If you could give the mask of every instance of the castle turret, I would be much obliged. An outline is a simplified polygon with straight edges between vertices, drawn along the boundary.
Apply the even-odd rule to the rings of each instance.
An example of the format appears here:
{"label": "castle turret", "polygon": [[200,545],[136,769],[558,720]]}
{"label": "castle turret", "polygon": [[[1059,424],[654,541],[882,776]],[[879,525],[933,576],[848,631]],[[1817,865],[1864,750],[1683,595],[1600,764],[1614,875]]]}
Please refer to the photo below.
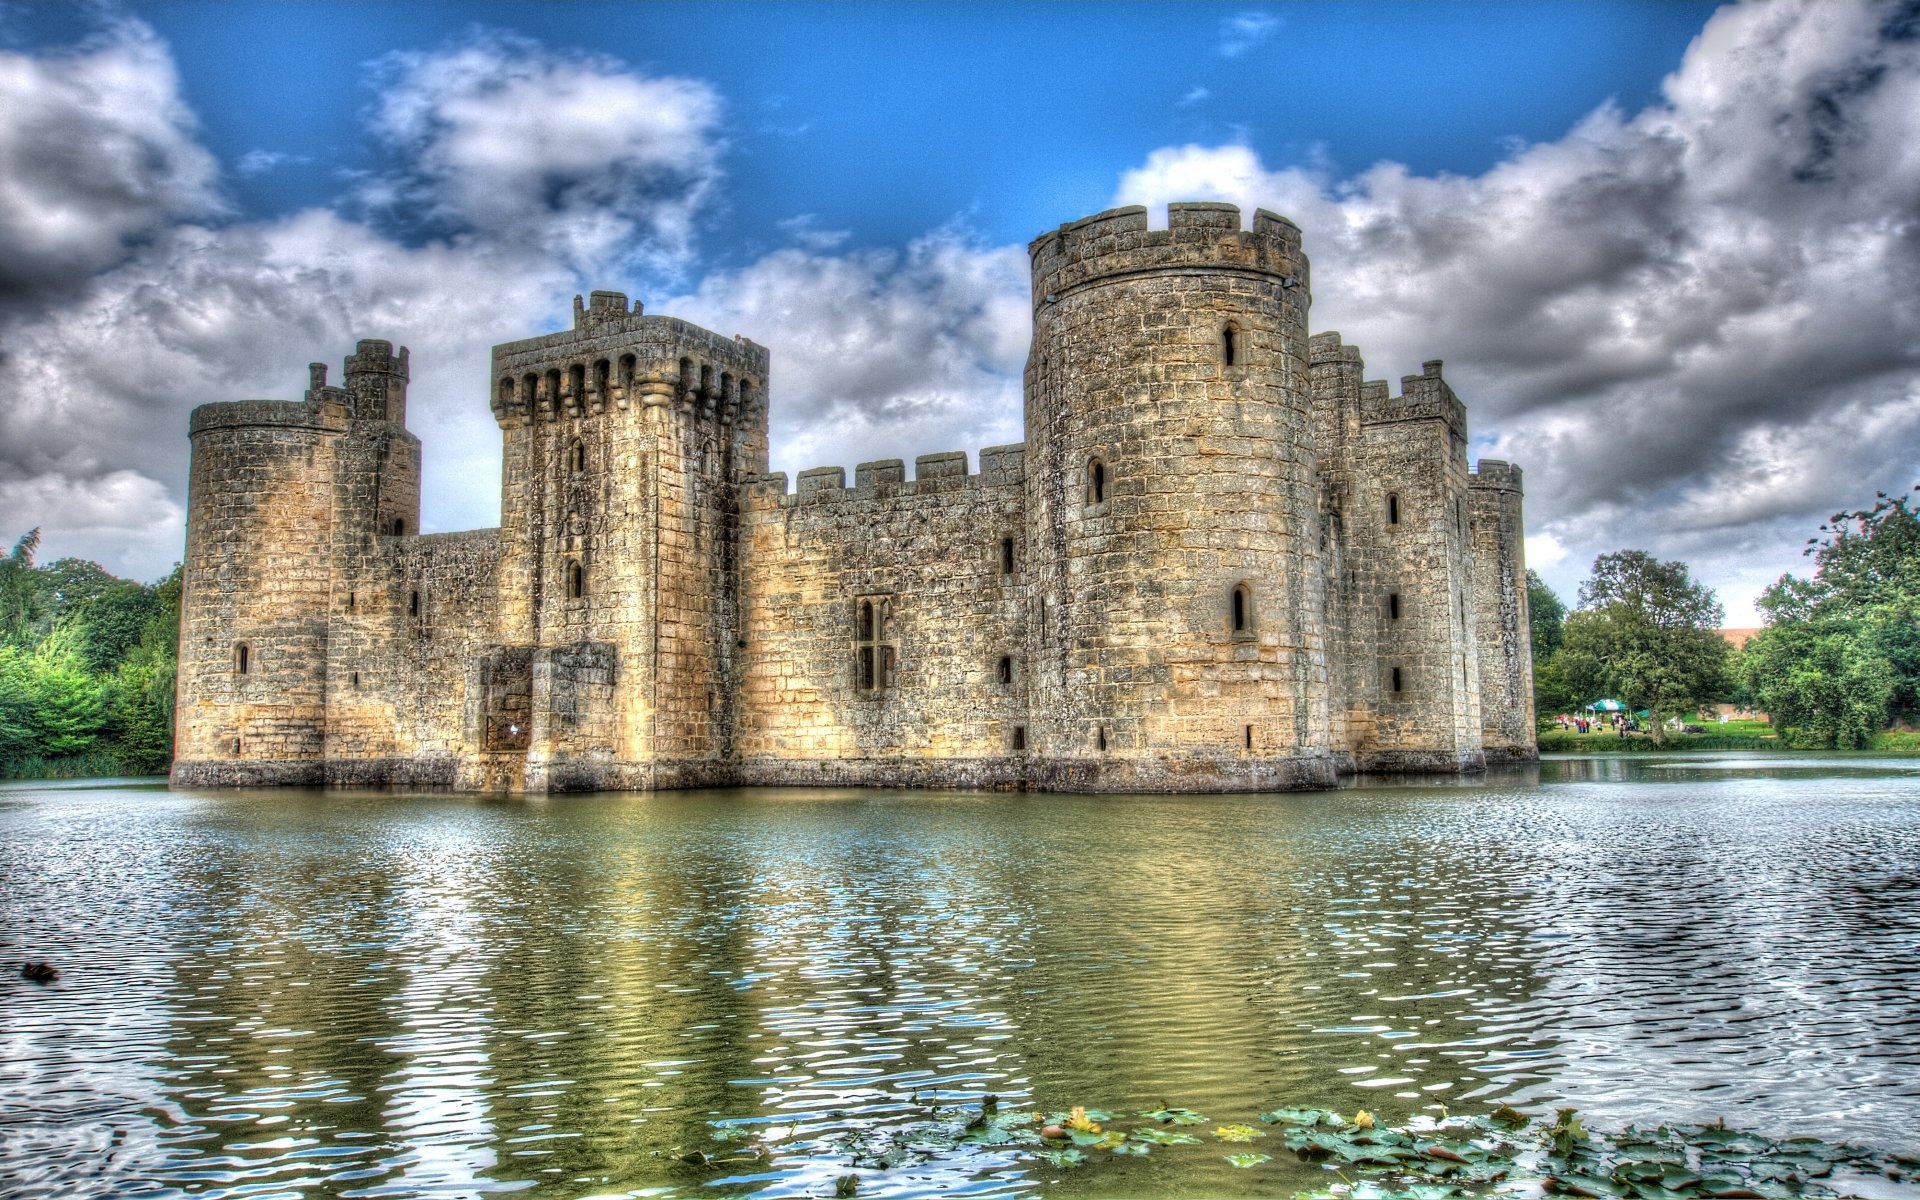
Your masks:
{"label": "castle turret", "polygon": [[1522,470],[1505,461],[1482,459],[1470,479],[1470,513],[1474,589],[1473,600],[1484,754],[1489,763],[1531,761],[1538,758],[1536,719],[1532,690],[1532,665],[1522,510]]}
{"label": "castle turret", "polygon": [[355,353],[346,360],[344,386],[352,399],[351,415],[358,420],[385,421],[404,426],[406,417],[406,396],[409,379],[409,352],[403,346],[396,355],[391,342],[379,339],[364,339],[357,343]]}
{"label": "castle turret", "polygon": [[1190,790],[1297,787],[1331,784],[1319,550],[1318,491],[1307,361],[1308,266],[1294,224],[1262,210],[1245,232],[1238,209],[1222,204],[1173,204],[1166,230],[1150,230],[1144,208],[1119,209],[1064,226],[1032,243],[1034,336],[1027,377],[1029,560],[1035,567],[1031,749],[1047,763],[1037,773],[1053,786]]}
{"label": "castle turret", "polygon": [[183,563],[174,783],[186,785],[317,784],[323,780],[328,609],[332,557],[334,449],[348,421],[343,396],[321,390],[306,402],[249,401],[201,405],[192,414],[186,554]]}
{"label": "castle turret", "polygon": [[731,752],[737,646],[737,480],[767,468],[767,350],[746,339],[725,337],[673,318],[648,316],[620,292],[598,291],[575,301],[573,329],[494,348],[494,411],[503,431],[501,633],[509,642],[534,647],[530,726],[524,748],[530,787],[565,788],[574,763],[591,758],[595,785],[639,786],[707,777]]}

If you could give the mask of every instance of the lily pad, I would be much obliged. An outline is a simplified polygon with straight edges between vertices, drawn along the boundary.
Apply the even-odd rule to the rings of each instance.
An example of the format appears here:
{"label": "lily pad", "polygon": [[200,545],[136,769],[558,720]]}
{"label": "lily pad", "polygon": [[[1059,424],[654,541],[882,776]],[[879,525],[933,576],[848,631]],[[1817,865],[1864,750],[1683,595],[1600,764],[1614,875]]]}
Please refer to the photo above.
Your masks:
{"label": "lily pad", "polygon": [[1227,1162],[1238,1168],[1250,1168],[1271,1160],[1271,1155],[1254,1152],[1241,1152],[1224,1156]]}
{"label": "lily pad", "polygon": [[1266,1136],[1264,1132],[1251,1125],[1239,1124],[1227,1124],[1215,1128],[1213,1132],[1216,1139],[1228,1143],[1248,1143]]}

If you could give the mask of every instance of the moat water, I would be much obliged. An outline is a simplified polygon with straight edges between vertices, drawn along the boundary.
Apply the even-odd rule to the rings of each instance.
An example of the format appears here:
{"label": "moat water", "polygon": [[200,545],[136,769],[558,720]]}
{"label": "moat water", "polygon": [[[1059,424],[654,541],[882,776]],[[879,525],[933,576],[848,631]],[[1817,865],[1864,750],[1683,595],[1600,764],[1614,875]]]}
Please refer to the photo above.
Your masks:
{"label": "moat water", "polygon": [[[1220,1124],[1293,1103],[1383,1115],[1578,1105],[1593,1126],[1703,1119],[1906,1151],[1920,1150],[1920,758],[1570,758],[1475,783],[1246,797],[1129,797],[767,790],[517,799],[286,791],[195,795],[115,782],[0,786],[0,1193],[194,1195],[830,1195],[868,1133],[992,1092],[1007,1107],[1193,1108]],[[1063,1168],[985,1149],[933,1147],[890,1170],[860,1168],[860,1194],[1283,1194],[1330,1181],[1269,1141],[1273,1162],[1239,1171],[1211,1144]],[[63,975],[48,986],[17,977],[20,959],[49,960]]]}

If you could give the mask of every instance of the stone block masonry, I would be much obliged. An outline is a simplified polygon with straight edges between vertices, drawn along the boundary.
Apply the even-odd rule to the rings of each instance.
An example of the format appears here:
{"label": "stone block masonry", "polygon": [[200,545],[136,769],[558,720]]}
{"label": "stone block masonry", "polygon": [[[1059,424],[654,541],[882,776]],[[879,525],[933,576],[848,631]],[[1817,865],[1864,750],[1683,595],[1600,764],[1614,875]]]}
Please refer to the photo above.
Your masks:
{"label": "stone block masonry", "polygon": [[496,347],[488,396],[504,442],[500,528],[423,536],[419,531],[420,444],[405,428],[408,351],[362,341],[337,388],[316,363],[305,399],[203,405],[194,414],[174,782],[183,786],[396,785],[512,792],[788,783],[1188,792],[1326,787],[1353,771],[1462,772],[1534,756],[1519,469],[1490,461],[1468,470],[1465,410],[1434,360],[1391,395],[1338,334],[1307,335],[1312,280],[1299,229],[1281,217],[1214,204],[1174,204],[1162,230],[1140,209],[1120,209],[1060,227],[1032,243],[1034,338],[1026,373],[1025,444],[884,461],[784,475],[767,473],[771,354],[761,345],[646,312],[617,291],[576,299],[571,329]]}

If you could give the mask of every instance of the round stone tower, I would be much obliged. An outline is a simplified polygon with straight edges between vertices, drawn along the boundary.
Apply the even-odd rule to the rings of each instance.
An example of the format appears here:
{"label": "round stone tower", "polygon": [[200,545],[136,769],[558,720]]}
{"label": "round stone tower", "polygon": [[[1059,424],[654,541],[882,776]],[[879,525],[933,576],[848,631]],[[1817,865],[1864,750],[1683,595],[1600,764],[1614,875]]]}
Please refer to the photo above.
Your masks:
{"label": "round stone tower", "polygon": [[175,783],[183,785],[317,784],[323,781],[326,669],[335,447],[348,418],[344,391],[315,388],[326,398],[300,403],[252,401],[203,405],[194,410],[177,694]]}
{"label": "round stone tower", "polygon": [[1321,535],[1307,358],[1308,268],[1295,224],[1262,210],[1246,232],[1237,207],[1219,204],[1172,204],[1167,230],[1150,230],[1145,208],[1118,209],[1063,226],[1032,243],[1034,332],[1026,379],[1032,628],[1027,678],[1033,725],[1018,735],[1046,786],[1074,790],[1257,790],[1332,785],[1319,555]]}

